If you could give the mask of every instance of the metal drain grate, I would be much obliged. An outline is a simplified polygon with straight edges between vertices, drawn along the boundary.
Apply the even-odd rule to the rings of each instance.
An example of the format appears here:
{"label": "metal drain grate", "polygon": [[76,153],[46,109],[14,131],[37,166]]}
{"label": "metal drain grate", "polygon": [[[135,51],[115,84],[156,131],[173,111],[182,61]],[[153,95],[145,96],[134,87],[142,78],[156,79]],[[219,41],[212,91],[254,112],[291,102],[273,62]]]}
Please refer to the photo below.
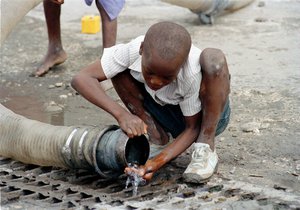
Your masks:
{"label": "metal drain grate", "polygon": [[92,208],[95,204],[104,203],[115,206],[121,205],[126,201],[134,199],[137,200],[150,200],[154,197],[160,194],[166,194],[171,191],[175,192],[178,187],[176,183],[181,176],[165,176],[160,178],[148,185],[139,187],[139,192],[137,196],[132,197],[132,188],[125,189],[126,177],[122,176],[117,180],[109,180],[101,178],[98,174],[89,171],[64,169],[52,167],[44,167],[33,165],[24,164],[10,159],[2,158],[0,161],[0,172],[1,206],[6,206],[16,202],[25,201],[28,203],[33,203],[44,208],[57,207],[62,208],[68,208],[82,206],[86,208]]}
{"label": "metal drain grate", "polygon": [[[248,183],[244,183],[238,188],[228,185],[228,180],[211,186],[207,185],[188,185],[182,182],[181,175],[184,171],[185,159],[181,159],[179,164],[177,159],[160,170],[149,184],[139,187],[137,196],[132,196],[132,188],[125,189],[126,179],[125,175],[116,180],[107,180],[102,178],[97,174],[92,172],[81,170],[73,170],[51,167],[44,167],[33,165],[24,164],[13,160],[0,157],[0,174],[1,206],[4,209],[16,209],[16,207],[23,209],[94,209],[102,205],[108,205],[113,207],[125,209],[182,209],[186,208],[193,209],[197,209],[201,206],[206,205],[208,209],[212,208],[216,209],[246,206],[255,208],[292,209],[300,209],[300,203],[296,200],[285,200],[286,195],[290,199],[292,194],[286,194],[282,190],[270,189],[269,195],[261,194],[256,191],[251,191],[252,187]],[[144,207],[140,208],[138,202],[143,203]],[[259,192],[267,191],[263,186]],[[221,180],[221,176],[216,175],[216,179]],[[291,197],[298,198],[296,194]],[[271,197],[275,193],[277,197]],[[251,187],[245,188],[247,184]]]}

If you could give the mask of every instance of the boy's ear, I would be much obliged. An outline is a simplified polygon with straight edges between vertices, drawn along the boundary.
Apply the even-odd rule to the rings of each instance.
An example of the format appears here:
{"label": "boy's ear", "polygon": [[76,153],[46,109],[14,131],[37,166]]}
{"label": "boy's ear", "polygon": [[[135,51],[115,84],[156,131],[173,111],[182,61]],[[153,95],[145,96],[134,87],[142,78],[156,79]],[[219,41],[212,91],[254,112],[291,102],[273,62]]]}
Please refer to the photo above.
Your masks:
{"label": "boy's ear", "polygon": [[143,42],[141,42],[140,49],[139,50],[139,54],[142,55],[143,49]]}

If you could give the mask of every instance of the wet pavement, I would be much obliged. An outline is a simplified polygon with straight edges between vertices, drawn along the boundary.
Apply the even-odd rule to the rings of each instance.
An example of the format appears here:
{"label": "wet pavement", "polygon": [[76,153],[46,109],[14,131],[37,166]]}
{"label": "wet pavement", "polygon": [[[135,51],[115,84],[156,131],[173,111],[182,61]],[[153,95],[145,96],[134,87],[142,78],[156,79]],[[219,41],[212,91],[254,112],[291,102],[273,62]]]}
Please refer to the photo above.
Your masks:
{"label": "wet pavement", "polygon": [[[174,21],[185,26],[191,34],[194,44],[202,48],[209,47],[221,48],[225,52],[232,77],[231,90],[232,119],[227,130],[217,138],[217,151],[220,158],[219,171],[210,182],[204,185],[191,185],[183,182],[181,176],[189,161],[189,150],[159,171],[149,184],[139,187],[137,196],[132,196],[132,186],[125,190],[126,176],[121,176],[118,180],[112,181],[104,180],[92,171],[73,170],[24,164],[10,159],[1,158],[0,163],[1,209],[172,209],[300,209],[300,154],[299,150],[300,104],[300,61],[298,57],[300,50],[300,41],[298,37],[300,30],[300,1],[266,1],[263,7],[260,1],[256,1],[248,7],[234,13],[218,18],[213,26],[204,26],[199,23],[197,16],[186,9],[166,4],[159,1],[129,0],[119,18],[118,43],[124,42],[144,33],[151,24],[163,20]],[[81,34],[80,18],[86,14],[97,14],[96,6],[88,7],[80,0],[66,0],[62,12],[62,34],[63,44],[69,59],[63,64],[56,67],[42,78],[34,78],[27,76],[36,68],[46,52],[47,42],[46,28],[43,16],[43,8],[39,6],[29,13],[13,32],[1,48],[0,93],[0,103],[17,113],[26,117],[55,125],[95,125],[101,128],[107,125],[116,123],[112,117],[86,101],[70,87],[70,80],[75,73],[101,55],[101,34],[89,35]],[[108,94],[121,103],[113,89],[109,89]]]}
{"label": "wet pavement", "polygon": [[64,114],[62,110],[63,109],[57,109],[53,111],[49,112],[45,112],[44,105],[44,104],[40,99],[36,97],[31,95],[29,96],[25,96],[16,94],[16,96],[14,93],[10,92],[4,88],[3,87],[0,91],[0,97],[3,101],[3,105],[4,104],[12,109],[17,113],[23,116],[43,122],[45,122],[54,125],[64,125]]}

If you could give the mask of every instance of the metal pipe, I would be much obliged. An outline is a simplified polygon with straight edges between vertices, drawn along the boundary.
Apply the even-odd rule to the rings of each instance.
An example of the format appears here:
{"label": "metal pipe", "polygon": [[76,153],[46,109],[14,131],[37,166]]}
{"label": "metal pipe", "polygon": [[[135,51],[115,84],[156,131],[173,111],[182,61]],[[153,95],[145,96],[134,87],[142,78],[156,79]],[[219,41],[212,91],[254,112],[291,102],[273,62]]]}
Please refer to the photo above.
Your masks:
{"label": "metal pipe", "polygon": [[145,135],[133,138],[128,138],[126,134],[116,125],[109,126],[104,129],[92,126],[56,126],[29,119],[14,113],[0,104],[0,156],[11,158],[22,162],[27,163],[45,166],[54,166],[77,169],[79,168],[83,169],[94,170],[103,177],[110,178],[114,178],[122,174],[125,167],[130,163],[145,164],[149,156],[150,146],[147,138]]}

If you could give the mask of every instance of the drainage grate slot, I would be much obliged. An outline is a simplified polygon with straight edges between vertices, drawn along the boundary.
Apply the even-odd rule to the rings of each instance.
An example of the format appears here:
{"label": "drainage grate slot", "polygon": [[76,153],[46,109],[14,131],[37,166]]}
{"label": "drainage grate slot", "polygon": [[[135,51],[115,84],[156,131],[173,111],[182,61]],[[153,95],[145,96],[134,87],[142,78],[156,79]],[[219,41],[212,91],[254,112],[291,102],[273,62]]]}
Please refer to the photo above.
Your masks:
{"label": "drainage grate slot", "polygon": [[29,171],[37,168],[41,166],[30,164],[29,164],[25,166],[24,171]]}
{"label": "drainage grate slot", "polygon": [[23,163],[15,161],[13,161],[10,166],[12,170],[13,169],[14,171],[23,170],[24,170],[25,166]]}
{"label": "drainage grate slot", "polygon": [[54,197],[52,198],[50,203],[54,204],[57,203],[61,203],[62,201],[62,200]]}
{"label": "drainage grate slot", "polygon": [[229,197],[233,197],[241,193],[241,191],[238,187],[237,189],[230,189],[226,190],[223,194],[224,194],[224,196],[228,198]]}
{"label": "drainage grate slot", "polygon": [[110,205],[115,206],[119,206],[123,205],[124,201],[119,200],[115,200],[111,202],[110,201]]}
{"label": "drainage grate slot", "polygon": [[46,166],[39,168],[41,169],[41,173],[47,173],[51,172],[51,171],[53,167],[51,166]]}
{"label": "drainage grate slot", "polygon": [[50,175],[51,179],[64,181],[68,181],[68,180],[70,177],[69,173],[68,175],[69,170],[65,169],[60,169],[56,170],[52,170]]}
{"label": "drainage grate slot", "polygon": [[8,186],[8,188],[3,190],[5,191],[3,192],[12,192],[20,190],[21,189],[13,186]]}
{"label": "drainage grate slot", "polygon": [[70,188],[69,187],[66,191],[66,193],[67,195],[72,194],[78,193],[78,191],[74,190],[73,190]]}
{"label": "drainage grate slot", "polygon": [[38,181],[36,185],[37,186],[42,186],[40,187],[44,186],[49,185],[49,182],[42,181]]}
{"label": "drainage grate slot", "polygon": [[68,209],[69,208],[75,207],[77,206],[73,203],[69,201],[67,204]]}
{"label": "drainage grate slot", "polygon": [[58,184],[54,184],[53,183],[52,188],[53,191],[58,190],[58,187],[62,185]]}
{"label": "drainage grate slot", "polygon": [[22,195],[24,195],[24,196],[33,194],[36,192],[29,190],[26,189],[22,190]]}
{"label": "drainage grate slot", "polygon": [[37,199],[39,200],[43,200],[49,198],[50,196],[43,195],[42,193],[38,193]]}
{"label": "drainage grate slot", "polygon": [[0,157],[0,164],[3,165],[8,163],[12,161],[12,159],[4,157]]}
{"label": "drainage grate slot", "polygon": [[0,171],[0,176],[5,176],[9,174],[9,172],[5,171]]}
{"label": "drainage grate slot", "polygon": [[6,187],[7,186],[6,182],[0,182],[0,187]]}
{"label": "drainage grate slot", "polygon": [[14,174],[12,174],[10,178],[13,179],[18,179],[22,178],[22,176]]}
{"label": "drainage grate slot", "polygon": [[241,194],[240,196],[240,200],[244,201],[247,200],[253,200],[260,194],[256,193],[244,193],[246,194]]}
{"label": "drainage grate slot", "polygon": [[94,196],[87,194],[83,192],[81,192],[80,195],[80,199],[84,199],[89,198]]}
{"label": "drainage grate slot", "polygon": [[96,203],[101,203],[102,202],[100,198],[101,197],[96,197],[95,200]]}

